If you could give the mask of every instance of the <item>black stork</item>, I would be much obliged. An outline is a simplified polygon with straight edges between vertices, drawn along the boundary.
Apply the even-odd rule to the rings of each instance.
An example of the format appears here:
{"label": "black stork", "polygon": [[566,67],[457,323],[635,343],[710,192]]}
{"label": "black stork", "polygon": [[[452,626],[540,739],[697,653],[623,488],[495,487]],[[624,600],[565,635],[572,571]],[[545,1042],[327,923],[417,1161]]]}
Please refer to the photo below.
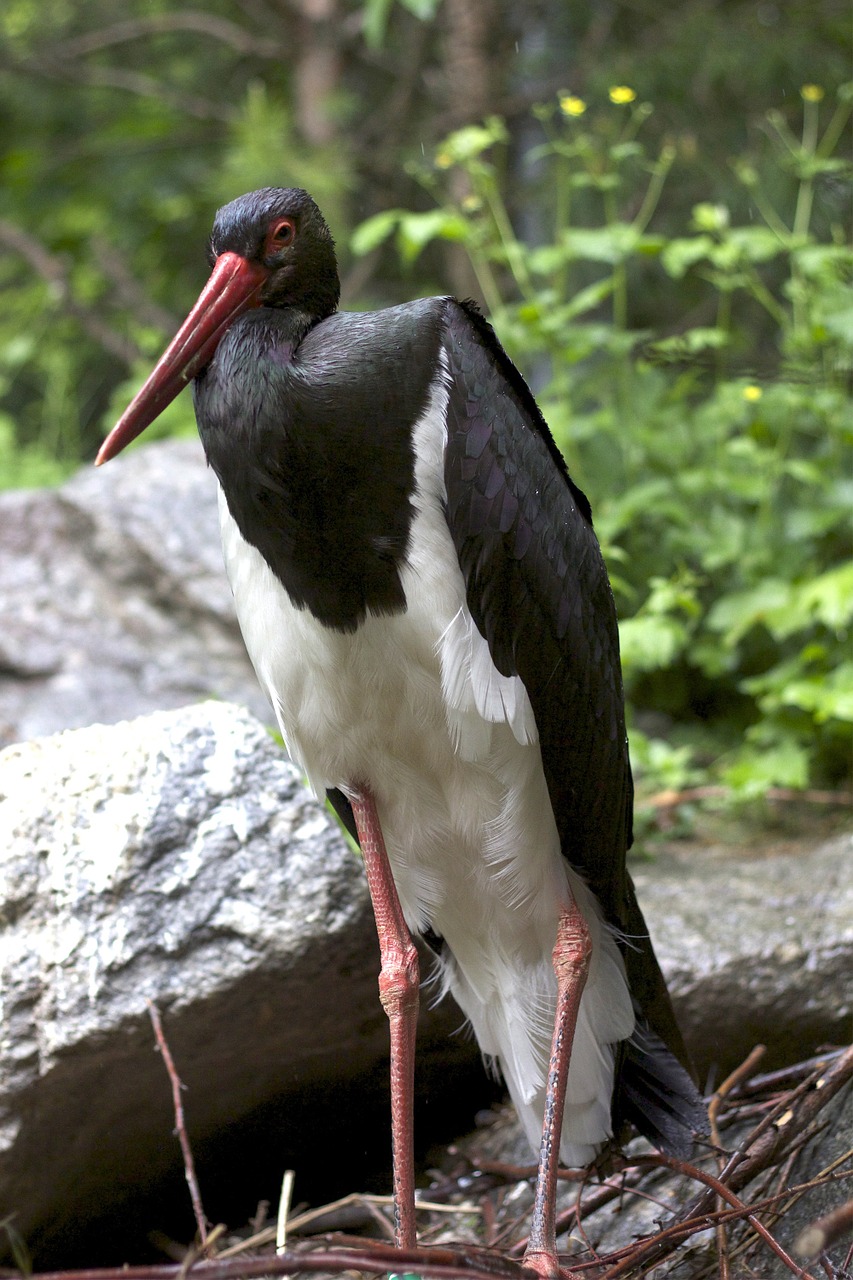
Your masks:
{"label": "black stork", "polygon": [[571,479],[532,394],[476,307],[449,297],[430,298],[372,313],[338,312],[339,282],[333,239],[317,205],[303,190],[268,188],[235,199],[217,213],[208,252],[213,273],[182,328],[99,452],[100,465],[149,425],[191,378],[200,437],[219,484],[224,557],[245,642],[289,748],[319,796],[327,795],[362,847],[381,950],[380,994],[391,1028],[392,1131],[397,1244],[416,1244],[411,1108],[419,976],[413,934],[434,950],[442,989],[453,993],[486,1056],[499,1066],[540,1165],[527,1261],[545,1278],[558,1275],[554,1206],[558,1158],[582,1166],[631,1121],[661,1149],[684,1155],[705,1114],[626,865],[633,814],[615,609],[587,500]]}

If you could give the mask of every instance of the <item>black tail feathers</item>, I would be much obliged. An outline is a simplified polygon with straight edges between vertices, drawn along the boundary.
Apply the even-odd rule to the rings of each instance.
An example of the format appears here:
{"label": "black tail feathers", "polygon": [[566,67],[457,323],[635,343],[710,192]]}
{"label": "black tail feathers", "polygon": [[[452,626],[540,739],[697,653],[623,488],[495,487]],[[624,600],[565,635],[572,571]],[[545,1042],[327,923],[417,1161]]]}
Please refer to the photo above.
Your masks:
{"label": "black tail feathers", "polygon": [[689,1157],[694,1135],[708,1132],[707,1108],[689,1073],[644,1019],[639,1018],[634,1034],[625,1044],[613,1101],[614,1133],[618,1135],[627,1123],[633,1124],[655,1147],[667,1154],[683,1159]]}

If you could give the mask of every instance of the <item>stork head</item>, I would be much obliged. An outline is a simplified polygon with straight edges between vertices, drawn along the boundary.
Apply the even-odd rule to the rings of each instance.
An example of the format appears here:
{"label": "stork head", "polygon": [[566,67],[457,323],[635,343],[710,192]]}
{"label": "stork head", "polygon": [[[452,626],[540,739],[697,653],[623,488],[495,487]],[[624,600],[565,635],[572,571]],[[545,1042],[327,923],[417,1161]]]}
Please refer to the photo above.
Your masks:
{"label": "stork head", "polygon": [[102,445],[95,465],[108,461],[151,424],[191,379],[210,362],[225,332],[238,316],[251,307],[295,308],[315,323],[336,310],[339,296],[339,280],[333,239],[316,203],[304,190],[293,188],[265,188],[237,198],[217,212],[208,249],[212,274],[190,313],[143,386]]}

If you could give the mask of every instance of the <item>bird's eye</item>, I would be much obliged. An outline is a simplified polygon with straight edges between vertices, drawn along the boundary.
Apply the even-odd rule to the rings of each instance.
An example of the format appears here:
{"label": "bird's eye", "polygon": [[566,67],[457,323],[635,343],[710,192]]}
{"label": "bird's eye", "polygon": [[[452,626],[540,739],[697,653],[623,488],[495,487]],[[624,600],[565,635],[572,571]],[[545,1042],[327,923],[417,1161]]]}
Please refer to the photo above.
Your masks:
{"label": "bird's eye", "polygon": [[268,234],[268,243],[271,248],[277,249],[290,244],[293,240],[295,235],[295,223],[290,219],[280,219],[272,225]]}

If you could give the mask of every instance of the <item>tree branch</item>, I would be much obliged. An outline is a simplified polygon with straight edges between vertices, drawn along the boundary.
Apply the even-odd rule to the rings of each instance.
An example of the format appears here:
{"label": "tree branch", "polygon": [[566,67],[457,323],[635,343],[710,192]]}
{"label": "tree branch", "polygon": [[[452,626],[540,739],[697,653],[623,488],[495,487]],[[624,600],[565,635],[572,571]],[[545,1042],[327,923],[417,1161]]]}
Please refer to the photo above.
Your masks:
{"label": "tree branch", "polygon": [[180,319],[151,299],[127,267],[126,261],[122,254],[103,237],[96,235],[91,239],[98,263],[114,287],[114,299],[145,323],[168,334],[175,333],[180,323]]}
{"label": "tree branch", "polygon": [[156,35],[175,32],[191,32],[205,35],[226,45],[240,54],[269,59],[281,58],[284,51],[282,44],[275,40],[256,37],[229,20],[197,10],[191,10],[129,19],[79,37],[66,40],[52,51],[57,60],[76,59],[106,48]]}
{"label": "tree branch", "polygon": [[123,337],[105,323],[95,310],[82,304],[74,298],[65,262],[59,257],[50,253],[41,242],[10,222],[0,219],[0,243],[19,254],[48,285],[54,302],[76,319],[91,338],[113,356],[129,367],[133,366],[142,354],[136,343]]}

